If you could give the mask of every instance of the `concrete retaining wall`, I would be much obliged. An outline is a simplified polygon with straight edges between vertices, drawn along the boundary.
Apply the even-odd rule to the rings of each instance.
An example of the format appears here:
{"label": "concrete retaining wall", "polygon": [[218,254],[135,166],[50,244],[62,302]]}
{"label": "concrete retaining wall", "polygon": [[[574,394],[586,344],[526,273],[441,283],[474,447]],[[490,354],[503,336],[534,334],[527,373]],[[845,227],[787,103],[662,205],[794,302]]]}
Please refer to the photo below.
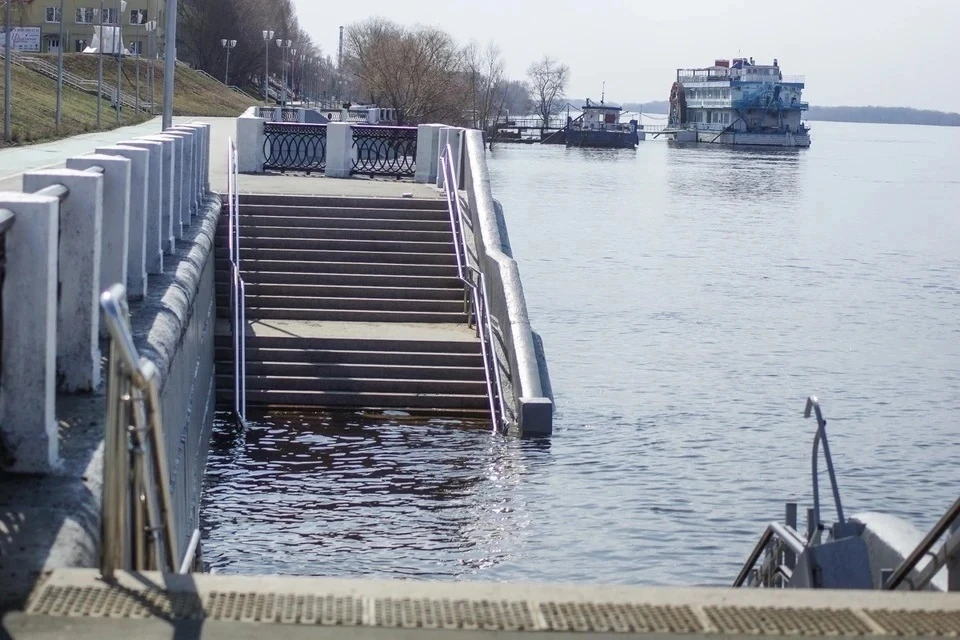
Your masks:
{"label": "concrete retaining wall", "polygon": [[494,331],[498,333],[505,351],[506,367],[501,369],[507,376],[504,386],[509,411],[520,435],[549,435],[552,431],[553,407],[552,393],[542,343],[531,327],[517,264],[510,254],[501,207],[493,198],[485,159],[482,131],[466,130],[463,134],[462,186],[466,194],[480,266],[486,281],[486,294],[495,326]]}
{"label": "concrete retaining wall", "polygon": [[155,363],[159,373],[163,426],[179,546],[183,550],[199,521],[200,493],[215,405],[214,348],[215,308],[213,246],[221,206],[220,197],[209,193],[210,127],[180,125],[166,135],[150,136],[65,161],[68,168],[24,173],[24,190],[39,193],[0,192],[0,207],[14,212],[14,224],[6,235],[7,265],[3,286],[3,356],[0,360],[0,471],[0,525],[0,604],[15,600],[43,570],[61,566],[95,566],[99,563],[103,425],[106,414],[101,353],[107,354],[108,342],[100,336],[99,292],[117,282],[131,285],[131,323],[139,355]]}

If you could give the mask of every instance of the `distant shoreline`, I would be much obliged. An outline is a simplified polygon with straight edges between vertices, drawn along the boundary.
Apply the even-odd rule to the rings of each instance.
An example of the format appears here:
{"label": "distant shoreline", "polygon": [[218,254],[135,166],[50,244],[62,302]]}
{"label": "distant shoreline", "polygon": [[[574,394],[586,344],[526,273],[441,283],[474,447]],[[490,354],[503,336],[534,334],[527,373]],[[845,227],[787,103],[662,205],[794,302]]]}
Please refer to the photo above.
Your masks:
{"label": "distant shoreline", "polygon": [[[901,124],[935,126],[960,126],[960,113],[916,109],[907,107],[847,106],[811,106],[804,119],[811,121],[821,121],[888,124]],[[669,104],[664,100],[645,103],[626,103],[622,105],[625,110],[663,114],[669,112]]]}

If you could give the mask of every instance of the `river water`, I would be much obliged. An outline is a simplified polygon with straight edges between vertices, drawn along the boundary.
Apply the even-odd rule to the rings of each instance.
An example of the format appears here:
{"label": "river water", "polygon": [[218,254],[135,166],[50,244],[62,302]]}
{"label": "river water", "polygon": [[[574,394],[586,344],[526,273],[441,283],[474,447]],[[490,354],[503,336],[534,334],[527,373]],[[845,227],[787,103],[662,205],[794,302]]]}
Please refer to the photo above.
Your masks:
{"label": "river water", "polygon": [[204,559],[215,572],[646,584],[728,584],[768,521],[781,518],[785,500],[810,506],[810,453],[815,424],[801,416],[807,394],[817,394],[823,404],[845,509],[890,511],[926,529],[958,495],[960,475],[960,170],[960,128],[814,123],[811,149],[761,151],[644,141],[635,152],[499,145],[488,157],[494,191],[504,207],[532,318],[544,341],[557,403],[555,436],[548,442],[520,441],[444,424],[413,425],[348,416],[261,416],[243,435],[221,427],[214,441],[203,504]]}

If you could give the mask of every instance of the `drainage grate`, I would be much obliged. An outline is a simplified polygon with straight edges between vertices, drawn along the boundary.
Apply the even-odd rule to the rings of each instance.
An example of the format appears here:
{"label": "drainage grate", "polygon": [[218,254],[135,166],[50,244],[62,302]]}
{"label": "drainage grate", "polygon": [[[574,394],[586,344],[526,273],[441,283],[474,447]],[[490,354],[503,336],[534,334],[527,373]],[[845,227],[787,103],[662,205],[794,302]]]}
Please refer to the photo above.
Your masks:
{"label": "drainage grate", "polygon": [[375,600],[373,625],[381,627],[513,631],[532,630],[535,626],[528,604],[524,602],[498,600],[461,600],[439,599],[384,598]]}
{"label": "drainage grate", "polygon": [[865,612],[889,633],[902,636],[960,637],[960,611],[906,611],[884,610],[869,610]]}
{"label": "drainage grate", "polygon": [[686,606],[666,606],[569,602],[565,603],[548,602],[539,605],[540,611],[544,617],[548,629],[554,631],[601,632],[667,633],[696,633],[704,630],[692,610]]}
{"label": "drainage grate", "polygon": [[231,592],[212,592],[203,597],[192,593],[175,593],[171,595],[155,590],[134,591],[121,588],[45,586],[27,608],[27,613],[56,616],[127,618],[206,619],[251,622],[274,622],[296,624],[345,625],[362,625],[362,603],[358,598],[351,597]]}
{"label": "drainage grate", "polygon": [[810,636],[851,636],[872,635],[872,629],[851,610],[774,608],[736,607],[709,607],[703,608],[710,621],[721,634]]}

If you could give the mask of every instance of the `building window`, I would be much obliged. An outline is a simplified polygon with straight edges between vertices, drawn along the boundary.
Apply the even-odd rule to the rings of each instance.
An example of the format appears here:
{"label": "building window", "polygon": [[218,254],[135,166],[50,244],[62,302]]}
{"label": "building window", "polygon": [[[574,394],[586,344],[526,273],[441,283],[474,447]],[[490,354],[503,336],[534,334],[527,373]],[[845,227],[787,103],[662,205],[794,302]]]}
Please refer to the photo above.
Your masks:
{"label": "building window", "polygon": [[59,23],[61,18],[60,17],[60,11],[59,7],[45,7],[45,21],[48,23]]}
{"label": "building window", "polygon": [[87,40],[80,39],[76,41],[75,50],[76,53],[81,53],[87,48],[88,44]]}
{"label": "building window", "polygon": [[143,54],[143,41],[134,41],[130,43],[130,49],[131,54],[139,55]]}
{"label": "building window", "polygon": [[148,20],[147,16],[148,14],[146,9],[134,9],[130,11],[130,19],[129,24],[134,25],[142,25],[146,24]]}
{"label": "building window", "polygon": [[104,11],[104,18],[103,23],[110,25],[119,25],[119,11],[115,8],[105,8]]}
{"label": "building window", "polygon": [[95,10],[92,8],[76,8],[76,24],[93,24],[95,21]]}

